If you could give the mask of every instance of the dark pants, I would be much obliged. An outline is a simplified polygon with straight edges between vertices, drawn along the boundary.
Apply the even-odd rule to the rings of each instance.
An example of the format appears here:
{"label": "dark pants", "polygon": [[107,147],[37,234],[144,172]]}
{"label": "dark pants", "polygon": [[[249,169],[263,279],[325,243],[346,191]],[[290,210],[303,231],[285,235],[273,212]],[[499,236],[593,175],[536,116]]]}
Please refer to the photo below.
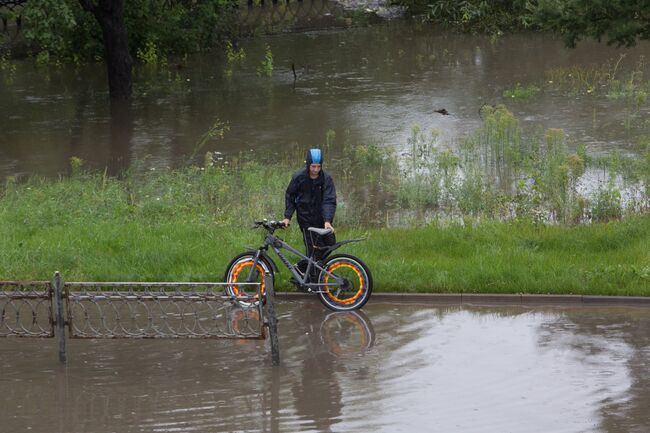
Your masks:
{"label": "dark pants", "polygon": [[323,236],[319,235],[316,233],[308,231],[307,228],[301,228],[306,249],[306,255],[311,258],[313,253],[314,259],[318,261],[324,258],[325,249],[329,246],[336,244],[336,239],[334,233]]}

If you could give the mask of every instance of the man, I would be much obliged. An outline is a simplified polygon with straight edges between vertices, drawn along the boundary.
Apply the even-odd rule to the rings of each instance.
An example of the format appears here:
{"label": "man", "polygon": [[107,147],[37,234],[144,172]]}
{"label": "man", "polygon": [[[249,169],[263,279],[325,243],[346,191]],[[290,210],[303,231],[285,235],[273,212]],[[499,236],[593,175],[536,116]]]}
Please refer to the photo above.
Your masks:
{"label": "man", "polygon": [[[293,176],[287,188],[285,196],[285,210],[283,223],[288,226],[295,210],[297,216],[297,220],[303,234],[303,238],[306,248],[306,255],[311,256],[313,251],[316,260],[321,260],[324,248],[335,243],[334,229],[332,225],[336,208],[336,193],[334,183],[330,175],[322,170],[323,159],[321,149],[311,149],[307,152],[306,167],[296,172]],[[333,230],[331,234],[323,236],[308,231],[308,227],[324,228]]]}

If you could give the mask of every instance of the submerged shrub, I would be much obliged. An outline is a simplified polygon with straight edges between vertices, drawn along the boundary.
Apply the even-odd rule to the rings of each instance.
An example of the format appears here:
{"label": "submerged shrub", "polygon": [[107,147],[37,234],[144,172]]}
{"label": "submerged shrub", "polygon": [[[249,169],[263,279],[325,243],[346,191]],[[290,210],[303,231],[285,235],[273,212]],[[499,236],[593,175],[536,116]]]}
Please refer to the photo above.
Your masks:
{"label": "submerged shrub", "polygon": [[620,219],[622,215],[621,196],[620,191],[614,188],[606,187],[608,188],[599,188],[598,191],[594,194],[591,212],[593,221],[598,222],[603,222]]}
{"label": "submerged shrub", "polygon": [[[624,158],[616,151],[604,160],[587,156],[585,145],[578,146],[576,153],[569,153],[565,132],[560,129],[550,129],[541,137],[525,137],[516,118],[503,106],[486,106],[482,108],[483,126],[472,135],[463,141],[457,150],[437,151],[435,140],[427,140],[425,135],[415,126],[409,141],[410,153],[405,157],[397,194],[399,205],[407,209],[420,211],[433,210],[442,215],[493,218],[524,218],[542,222],[575,223],[592,219],[605,220],[622,217],[622,195],[617,185],[617,179],[627,179],[626,191],[637,191],[635,202],[629,201],[628,206],[630,212],[637,212],[648,207],[648,186],[650,159]],[[608,174],[607,188],[601,189],[591,200],[579,192],[580,181],[590,165],[603,167]]]}
{"label": "submerged shrub", "polygon": [[[565,132],[559,129],[550,129],[542,136],[525,137],[515,117],[503,106],[484,108],[484,125],[454,149],[440,149],[437,132],[426,133],[414,125],[405,150],[400,156],[388,145],[344,143],[335,147],[336,135],[329,131],[325,138],[329,171],[334,175],[338,194],[337,224],[349,226],[402,224],[419,225],[434,220],[471,221],[485,219],[520,219],[538,222],[569,223],[618,219],[630,214],[647,212],[650,207],[650,145],[640,148],[638,157],[626,157],[616,150],[605,158],[587,155],[585,147],[579,145],[575,153],[569,153]],[[49,181],[33,178],[18,182],[11,178],[6,180],[1,197],[3,212],[12,212],[12,200],[21,200],[24,213],[15,218],[39,225],[82,223],[84,219],[117,218],[121,220],[178,221],[189,224],[208,222],[236,226],[261,218],[278,218],[284,210],[284,193],[291,174],[303,157],[304,149],[292,146],[272,161],[262,161],[252,152],[226,157],[215,151],[205,153],[202,167],[188,167],[176,170],[147,168],[138,163],[117,179],[83,170],[83,160],[71,158],[71,176]],[[607,176],[596,191],[580,194],[579,185],[587,170],[605,172]],[[228,130],[217,120],[205,137],[221,137]],[[195,152],[216,142],[201,139]]]}
{"label": "submerged shrub", "polygon": [[535,85],[531,84],[523,86],[518,82],[515,87],[511,89],[504,90],[503,95],[504,97],[512,99],[528,99],[537,95],[541,92],[541,88]]}

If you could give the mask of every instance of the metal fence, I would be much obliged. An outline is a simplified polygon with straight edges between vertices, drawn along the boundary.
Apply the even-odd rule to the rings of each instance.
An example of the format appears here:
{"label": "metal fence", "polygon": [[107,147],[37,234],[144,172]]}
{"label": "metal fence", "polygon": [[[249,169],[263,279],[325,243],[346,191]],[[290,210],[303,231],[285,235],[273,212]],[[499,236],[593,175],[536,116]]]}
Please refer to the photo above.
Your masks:
{"label": "metal fence", "polygon": [[25,282],[0,282],[0,337],[14,336],[19,337],[54,337],[53,316],[52,300],[53,294],[52,283],[43,281]]}
{"label": "metal fence", "polygon": [[272,278],[267,276],[265,282],[266,292],[263,298],[266,302],[259,302],[261,283],[237,283],[238,287],[247,284],[253,286],[258,294],[254,296],[230,296],[225,294],[228,283],[212,283],[62,282],[60,274],[56,272],[53,282],[0,282],[0,337],[38,337],[45,338],[57,336],[60,362],[65,363],[67,359],[65,326],[69,338],[79,339],[90,338],[189,338],[270,339],[273,364],[279,364],[279,353]]}

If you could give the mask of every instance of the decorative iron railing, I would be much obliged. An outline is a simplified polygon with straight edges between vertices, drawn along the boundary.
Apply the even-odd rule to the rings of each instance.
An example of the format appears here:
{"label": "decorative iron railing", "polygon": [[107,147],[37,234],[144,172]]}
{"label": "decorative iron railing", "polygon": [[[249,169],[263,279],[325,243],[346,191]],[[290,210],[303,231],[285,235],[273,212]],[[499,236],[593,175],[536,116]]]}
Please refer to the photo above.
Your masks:
{"label": "decorative iron railing", "polygon": [[67,362],[65,327],[67,326],[69,338],[192,338],[271,339],[272,360],[275,365],[279,363],[278,333],[273,301],[274,296],[272,278],[266,277],[265,303],[259,302],[261,283],[236,283],[240,286],[247,284],[257,288],[257,295],[236,297],[224,294],[228,283],[195,283],[89,282],[70,282],[62,283],[60,273],[55,273],[54,282],[0,282],[0,337],[59,337],[59,360]]}
{"label": "decorative iron railing", "polygon": [[12,336],[23,337],[54,337],[52,300],[53,292],[51,282],[0,282],[0,337]]}
{"label": "decorative iron railing", "polygon": [[[264,312],[261,304],[247,298],[237,300],[225,295],[223,283],[71,283],[63,284],[70,338],[264,338]],[[240,306],[241,303],[251,303],[251,306]]]}

